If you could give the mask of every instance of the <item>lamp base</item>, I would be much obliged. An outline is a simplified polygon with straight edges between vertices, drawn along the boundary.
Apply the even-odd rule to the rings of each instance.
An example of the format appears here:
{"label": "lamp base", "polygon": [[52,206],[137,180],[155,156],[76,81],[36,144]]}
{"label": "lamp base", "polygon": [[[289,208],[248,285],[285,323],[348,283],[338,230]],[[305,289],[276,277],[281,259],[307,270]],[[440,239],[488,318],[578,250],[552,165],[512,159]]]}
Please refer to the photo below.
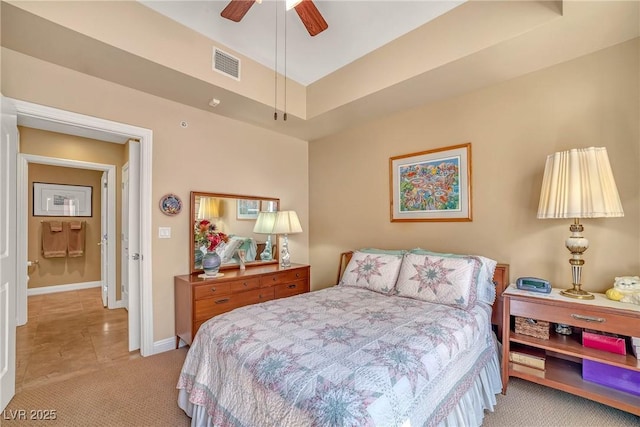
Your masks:
{"label": "lamp base", "polygon": [[590,300],[595,298],[593,294],[591,294],[588,292],[576,287],[573,287],[573,288],[560,291],[560,294],[564,296],[572,298]]}

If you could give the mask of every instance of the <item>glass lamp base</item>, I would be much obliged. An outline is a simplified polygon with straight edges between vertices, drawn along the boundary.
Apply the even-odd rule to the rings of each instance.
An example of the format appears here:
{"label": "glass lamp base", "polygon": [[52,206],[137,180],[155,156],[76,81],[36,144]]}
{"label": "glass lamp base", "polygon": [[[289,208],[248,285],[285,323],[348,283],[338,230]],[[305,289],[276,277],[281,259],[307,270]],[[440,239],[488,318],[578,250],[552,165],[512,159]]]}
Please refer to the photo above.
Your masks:
{"label": "glass lamp base", "polygon": [[560,291],[560,294],[564,296],[579,299],[595,299],[594,295],[590,294],[590,293],[578,288],[574,287],[573,288]]}

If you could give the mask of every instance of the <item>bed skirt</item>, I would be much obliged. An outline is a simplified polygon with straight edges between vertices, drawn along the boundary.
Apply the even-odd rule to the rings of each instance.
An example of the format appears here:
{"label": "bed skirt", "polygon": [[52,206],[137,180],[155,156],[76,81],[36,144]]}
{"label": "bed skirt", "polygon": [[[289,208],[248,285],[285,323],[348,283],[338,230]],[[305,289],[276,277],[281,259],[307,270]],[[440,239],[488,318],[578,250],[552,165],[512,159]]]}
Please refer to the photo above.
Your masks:
{"label": "bed skirt", "polygon": [[[484,368],[480,372],[471,386],[448,416],[439,426],[444,427],[470,427],[481,426],[484,416],[484,409],[492,412],[496,403],[496,395],[501,392],[502,386],[499,353],[495,351]],[[178,406],[192,419],[191,426],[204,427],[211,426],[210,419],[205,407],[192,404],[189,400],[189,395],[185,389],[179,389]]]}

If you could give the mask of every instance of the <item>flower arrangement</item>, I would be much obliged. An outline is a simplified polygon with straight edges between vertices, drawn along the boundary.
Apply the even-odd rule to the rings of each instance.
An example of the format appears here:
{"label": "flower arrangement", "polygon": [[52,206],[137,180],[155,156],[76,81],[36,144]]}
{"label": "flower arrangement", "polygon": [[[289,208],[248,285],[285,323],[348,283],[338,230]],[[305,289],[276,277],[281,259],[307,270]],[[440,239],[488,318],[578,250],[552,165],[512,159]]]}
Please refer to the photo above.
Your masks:
{"label": "flower arrangement", "polygon": [[228,237],[225,233],[218,231],[216,225],[206,219],[196,220],[194,224],[194,236],[197,248],[206,248],[206,250],[210,252],[215,250],[218,245],[222,242],[228,242]]}

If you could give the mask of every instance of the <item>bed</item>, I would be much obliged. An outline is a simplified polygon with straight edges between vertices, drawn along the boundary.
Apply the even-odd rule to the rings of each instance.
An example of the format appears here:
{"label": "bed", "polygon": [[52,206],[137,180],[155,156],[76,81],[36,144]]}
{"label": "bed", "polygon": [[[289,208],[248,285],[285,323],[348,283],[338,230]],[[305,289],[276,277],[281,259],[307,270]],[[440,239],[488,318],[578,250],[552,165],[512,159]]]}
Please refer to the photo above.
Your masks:
{"label": "bed", "polygon": [[427,425],[472,426],[481,424],[485,410],[493,410],[501,385],[498,344],[494,332],[502,315],[491,306],[508,284],[508,267],[484,257],[437,253],[419,250],[405,251],[359,250],[341,255],[338,285],[330,288],[241,308],[213,318],[202,325],[188,353],[178,380],[178,404],[197,426],[420,426]]}

